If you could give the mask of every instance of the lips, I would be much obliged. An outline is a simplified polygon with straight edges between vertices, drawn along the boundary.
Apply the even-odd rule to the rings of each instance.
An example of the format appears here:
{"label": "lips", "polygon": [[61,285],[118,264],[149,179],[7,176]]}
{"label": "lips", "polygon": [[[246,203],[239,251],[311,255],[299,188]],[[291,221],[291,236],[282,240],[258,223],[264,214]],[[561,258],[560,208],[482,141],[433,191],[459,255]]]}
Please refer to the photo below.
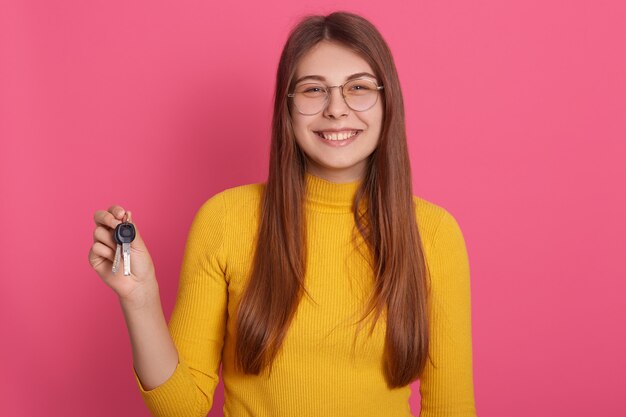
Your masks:
{"label": "lips", "polygon": [[357,129],[352,130],[348,129],[344,129],[340,130],[336,130],[318,131],[313,132],[319,136],[327,140],[338,141],[346,140],[352,138],[357,134],[362,131]]}

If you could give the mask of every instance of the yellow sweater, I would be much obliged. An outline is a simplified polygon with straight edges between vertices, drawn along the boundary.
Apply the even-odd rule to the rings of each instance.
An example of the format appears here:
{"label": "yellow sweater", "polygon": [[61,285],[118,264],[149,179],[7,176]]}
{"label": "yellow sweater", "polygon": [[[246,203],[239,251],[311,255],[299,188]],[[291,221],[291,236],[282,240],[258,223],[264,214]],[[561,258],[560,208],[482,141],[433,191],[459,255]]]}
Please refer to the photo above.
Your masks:
{"label": "yellow sweater", "polygon": [[[368,327],[361,331],[353,348],[356,319],[360,317],[362,304],[371,288],[372,271],[350,245],[353,222],[351,203],[359,182],[336,184],[306,173],[307,194],[306,207],[308,259],[305,284],[313,299],[303,297],[270,374],[266,371],[258,376],[239,373],[234,368],[235,318],[245,281],[250,271],[259,216],[259,205],[264,184],[249,184],[225,190],[206,201],[198,211],[191,226],[183,260],[177,299],[169,324],[169,329],[179,354],[179,363],[173,375],[160,386],[146,392],[133,368],[141,395],[154,416],[183,417],[206,416],[212,405],[220,363],[225,390],[224,417],[348,417],[412,416],[409,405],[410,386],[389,390],[383,375],[384,319],[379,320],[373,335],[368,337]],[[422,417],[475,417],[472,363],[470,291],[468,258],[462,233],[453,216],[443,208],[414,196],[418,225],[432,279],[431,308],[431,355],[436,367],[429,362],[420,380]]]}

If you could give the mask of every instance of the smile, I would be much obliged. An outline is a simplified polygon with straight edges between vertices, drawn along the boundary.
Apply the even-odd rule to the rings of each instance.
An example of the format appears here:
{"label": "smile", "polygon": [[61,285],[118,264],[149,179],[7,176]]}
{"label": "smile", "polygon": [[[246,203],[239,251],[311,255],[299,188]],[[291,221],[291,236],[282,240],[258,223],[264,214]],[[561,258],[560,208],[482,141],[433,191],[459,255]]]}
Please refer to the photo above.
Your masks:
{"label": "smile", "polygon": [[361,131],[357,130],[352,131],[340,132],[314,132],[319,136],[327,140],[337,141],[341,141],[349,139],[356,135]]}

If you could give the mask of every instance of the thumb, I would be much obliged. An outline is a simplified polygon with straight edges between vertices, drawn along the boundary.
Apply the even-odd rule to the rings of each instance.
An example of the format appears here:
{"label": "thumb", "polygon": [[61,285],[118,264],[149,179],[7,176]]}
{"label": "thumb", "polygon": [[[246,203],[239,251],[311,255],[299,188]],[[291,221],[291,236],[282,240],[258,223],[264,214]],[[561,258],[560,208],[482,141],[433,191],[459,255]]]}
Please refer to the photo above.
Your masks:
{"label": "thumb", "polygon": [[[145,244],[143,240],[138,227],[134,220],[132,221],[135,231],[135,237],[131,243],[131,247],[134,249],[142,251],[146,251],[147,249]],[[129,211],[128,211],[128,217],[130,220],[131,216],[131,212]]]}

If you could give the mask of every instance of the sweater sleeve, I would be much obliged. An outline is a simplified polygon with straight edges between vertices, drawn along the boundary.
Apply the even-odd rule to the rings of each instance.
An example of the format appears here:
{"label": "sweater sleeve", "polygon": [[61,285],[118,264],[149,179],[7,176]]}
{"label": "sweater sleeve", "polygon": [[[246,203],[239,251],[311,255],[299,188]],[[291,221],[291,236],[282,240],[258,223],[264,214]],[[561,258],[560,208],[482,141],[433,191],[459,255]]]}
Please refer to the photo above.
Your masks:
{"label": "sweater sleeve", "polygon": [[472,356],[470,281],[469,263],[464,239],[460,228],[454,217],[444,209],[443,215],[434,236],[430,254],[429,267],[431,278],[431,290],[429,302],[430,322],[430,358],[420,379],[421,409],[420,417],[476,417],[474,398]]}
{"label": "sweater sleeve", "polygon": [[134,368],[133,371],[142,397],[152,415],[156,417],[177,417],[206,416],[212,406],[214,391],[218,383],[218,371],[220,366],[227,312],[227,285],[225,277],[225,257],[223,251],[226,209],[223,194],[217,194],[203,204],[194,217],[189,233],[183,259],[176,302],[169,322],[168,328],[178,352],[179,362],[172,376],[161,385],[151,390],[145,390]]}

